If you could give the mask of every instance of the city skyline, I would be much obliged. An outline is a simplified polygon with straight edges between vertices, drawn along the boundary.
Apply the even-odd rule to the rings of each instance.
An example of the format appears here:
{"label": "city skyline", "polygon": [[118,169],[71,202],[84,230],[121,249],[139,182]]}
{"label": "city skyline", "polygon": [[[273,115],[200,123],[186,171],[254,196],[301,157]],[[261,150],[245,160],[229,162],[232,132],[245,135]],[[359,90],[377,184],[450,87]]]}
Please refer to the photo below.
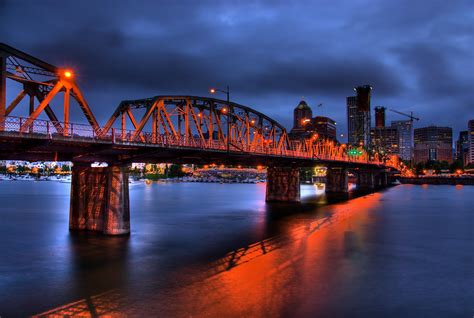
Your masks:
{"label": "city skyline", "polygon": [[[28,4],[2,2],[2,10],[7,15],[0,23],[7,24],[21,14],[25,21],[16,28],[6,28],[2,41],[62,66],[71,66],[77,74],[77,79],[100,122],[104,123],[121,100],[164,94],[185,93],[208,97],[208,87],[231,85],[231,101],[251,106],[268,114],[291,130],[292,110],[303,95],[317,116],[328,116],[338,122],[338,131],[347,132],[345,100],[355,86],[369,84],[373,86],[372,106],[380,105],[406,112],[413,111],[421,120],[415,124],[415,128],[433,125],[453,127],[454,136],[466,128],[467,121],[474,117],[472,102],[474,95],[467,85],[472,81],[471,68],[472,37],[469,27],[472,21],[467,1],[451,4],[439,2],[435,5],[409,4],[411,10],[405,11],[402,5],[383,4],[369,10],[366,2],[347,2],[336,7],[324,4],[287,7],[280,3],[263,2],[233,6],[222,3],[204,2],[198,5],[190,2],[183,2],[157,10],[111,6],[104,3],[86,17],[82,16],[88,4],[75,4],[73,12],[68,4],[55,4],[54,9]],[[177,12],[188,17],[186,27],[173,18]],[[34,22],[49,26],[30,34]],[[389,114],[388,121],[405,119],[395,114]],[[135,14],[141,19],[124,19]],[[103,23],[92,26],[92,19]],[[431,40],[434,33],[438,40]]]}

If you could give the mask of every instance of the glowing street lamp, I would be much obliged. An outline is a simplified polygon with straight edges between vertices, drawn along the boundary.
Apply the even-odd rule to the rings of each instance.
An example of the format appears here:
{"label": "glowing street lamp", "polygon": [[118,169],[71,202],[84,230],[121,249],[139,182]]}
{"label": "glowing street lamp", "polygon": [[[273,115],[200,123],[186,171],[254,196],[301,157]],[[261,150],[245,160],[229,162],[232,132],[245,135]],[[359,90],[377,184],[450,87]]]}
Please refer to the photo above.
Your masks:
{"label": "glowing street lamp", "polygon": [[68,78],[68,79],[73,77],[73,72],[71,70],[65,69],[63,73],[64,77]]}
{"label": "glowing street lamp", "polygon": [[[230,112],[228,112],[226,107],[225,107],[221,109],[221,110],[223,114],[227,114],[227,150],[229,153],[230,149]],[[225,90],[220,89],[216,88],[210,88],[209,92],[212,94],[217,94],[215,93],[220,92],[226,94],[226,99],[228,107],[230,107],[230,90],[228,85],[227,85]]]}

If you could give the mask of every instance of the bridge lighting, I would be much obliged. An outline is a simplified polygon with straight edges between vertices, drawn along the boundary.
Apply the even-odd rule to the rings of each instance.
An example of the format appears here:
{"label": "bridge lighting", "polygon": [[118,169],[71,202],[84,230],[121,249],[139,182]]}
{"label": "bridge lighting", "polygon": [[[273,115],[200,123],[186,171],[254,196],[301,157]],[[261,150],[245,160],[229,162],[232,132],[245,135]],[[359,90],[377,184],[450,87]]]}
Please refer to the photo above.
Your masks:
{"label": "bridge lighting", "polygon": [[223,114],[227,113],[227,109],[228,108],[224,107],[221,109],[222,113],[225,113]]}
{"label": "bridge lighting", "polygon": [[208,91],[212,94],[215,94],[216,93],[216,89],[214,88],[212,88]]}
{"label": "bridge lighting", "polygon": [[72,78],[73,76],[73,72],[70,70],[65,70],[64,73],[63,73],[66,78]]}
{"label": "bridge lighting", "polygon": [[251,122],[252,125],[255,124],[255,119],[252,119]]}

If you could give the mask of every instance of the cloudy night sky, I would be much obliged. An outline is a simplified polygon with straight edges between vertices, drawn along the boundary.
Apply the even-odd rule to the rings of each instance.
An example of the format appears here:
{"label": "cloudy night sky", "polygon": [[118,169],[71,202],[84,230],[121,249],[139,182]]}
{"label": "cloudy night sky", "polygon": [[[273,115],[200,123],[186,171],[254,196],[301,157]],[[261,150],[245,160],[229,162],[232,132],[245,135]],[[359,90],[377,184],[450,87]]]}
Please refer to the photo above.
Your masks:
{"label": "cloudy night sky", "polygon": [[[467,129],[467,121],[474,118],[474,1],[416,1],[410,0],[388,1],[367,0],[337,1],[296,1],[292,4],[288,1],[12,1],[0,0],[0,40],[58,66],[71,66],[78,75],[78,82],[100,123],[104,124],[121,100],[171,94],[209,96],[208,89],[213,86],[231,86],[231,100],[263,112],[291,129],[292,110],[303,97],[313,109],[314,115],[330,116],[338,122],[338,134],[347,132],[345,98],[353,94],[353,86],[367,84],[373,85],[372,107],[380,105],[406,112],[413,111],[421,120],[416,123],[417,127],[433,124],[453,127],[456,140],[458,131]],[[387,120],[406,119],[398,114],[387,112]]]}

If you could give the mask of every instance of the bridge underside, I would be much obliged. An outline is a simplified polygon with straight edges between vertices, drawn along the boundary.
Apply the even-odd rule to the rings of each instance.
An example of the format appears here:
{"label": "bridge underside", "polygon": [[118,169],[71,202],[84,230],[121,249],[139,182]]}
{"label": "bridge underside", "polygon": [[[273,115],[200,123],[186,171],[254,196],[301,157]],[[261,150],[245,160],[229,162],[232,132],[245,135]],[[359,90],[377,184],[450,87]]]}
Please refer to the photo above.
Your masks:
{"label": "bridge underside", "polygon": [[42,135],[36,136],[29,134],[22,135],[5,132],[0,132],[0,151],[3,160],[52,161],[69,161],[79,163],[105,162],[110,164],[123,165],[131,164],[132,162],[192,164],[221,164],[254,166],[261,165],[265,166],[296,167],[312,167],[316,165],[334,166],[348,168],[366,167],[372,169],[381,169],[380,165],[367,163],[349,162],[333,160],[323,160],[316,158],[306,158],[275,155],[271,154],[242,152],[237,150],[229,150],[202,149],[187,147],[164,147],[157,145],[134,143],[116,143],[99,140],[84,139],[80,138],[75,139],[57,136],[52,139]]}

